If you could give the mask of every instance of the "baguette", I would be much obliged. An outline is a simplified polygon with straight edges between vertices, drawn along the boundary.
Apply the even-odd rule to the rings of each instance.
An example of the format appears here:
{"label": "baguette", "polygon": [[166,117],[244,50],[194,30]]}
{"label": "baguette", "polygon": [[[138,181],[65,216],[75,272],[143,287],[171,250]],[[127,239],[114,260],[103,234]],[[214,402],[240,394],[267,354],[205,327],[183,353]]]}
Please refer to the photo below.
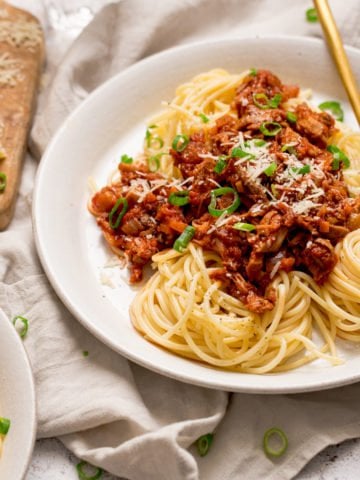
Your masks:
{"label": "baguette", "polygon": [[11,6],[0,0],[0,174],[0,230],[6,229],[13,215],[26,148],[28,134],[35,106],[38,87],[44,56],[44,41],[41,27],[37,19],[29,13]]}

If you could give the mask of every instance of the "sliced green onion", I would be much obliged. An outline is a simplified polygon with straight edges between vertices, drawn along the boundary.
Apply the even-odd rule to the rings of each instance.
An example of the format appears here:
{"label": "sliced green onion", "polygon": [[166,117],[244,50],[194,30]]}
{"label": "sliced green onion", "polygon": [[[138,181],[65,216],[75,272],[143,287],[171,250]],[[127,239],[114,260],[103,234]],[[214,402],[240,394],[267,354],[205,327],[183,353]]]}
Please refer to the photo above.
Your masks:
{"label": "sliced green onion", "polygon": [[288,121],[288,122],[292,123],[296,123],[297,119],[297,115],[294,112],[288,111],[287,110],[286,117]]}
{"label": "sliced green onion", "polygon": [[265,93],[256,93],[254,94],[253,95],[253,100],[255,105],[259,108],[264,109],[273,108],[277,108],[281,102],[282,100],[282,95],[278,93],[279,94],[275,94],[270,100],[268,97]]}
{"label": "sliced green onion", "polygon": [[317,13],[316,8],[310,8],[305,11],[306,16],[306,20],[311,23],[314,23],[318,21],[318,17]]}
{"label": "sliced green onion", "polygon": [[122,155],[120,161],[121,163],[130,164],[133,162],[133,158],[127,155],[128,154],[123,154],[125,155]]}
{"label": "sliced green onion", "polygon": [[185,250],[195,234],[195,228],[191,226],[187,226],[181,234],[175,241],[173,245],[173,249],[181,253]]}
{"label": "sliced green onion", "polygon": [[191,193],[187,190],[184,190],[180,191],[174,192],[170,194],[168,200],[170,204],[177,206],[183,206],[187,204],[189,204],[190,200],[189,199],[189,193]]}
{"label": "sliced green onion", "polygon": [[148,168],[150,172],[154,173],[159,170],[160,166],[160,157],[159,155],[155,155],[147,158],[147,162]]}
{"label": "sliced green onion", "polygon": [[161,157],[164,155],[168,155],[168,153],[167,152],[164,152],[151,156],[147,158],[147,162],[148,168],[151,173],[154,173],[160,169],[160,167]]}
{"label": "sliced green onion", "polygon": [[[103,471],[101,468],[95,467],[84,461],[82,461],[76,465],[77,473],[78,471],[78,476],[80,480],[96,480],[100,479],[103,473]],[[91,476],[85,473],[83,469],[84,469],[84,467],[95,469],[95,473]]]}
{"label": "sliced green onion", "polygon": [[277,189],[275,184],[271,184],[271,191],[274,197],[277,197],[278,193],[278,189]]}
{"label": "sliced green onion", "polygon": [[343,165],[343,169],[344,167],[345,169],[350,167],[350,161],[346,154],[335,145],[327,145],[327,150],[333,154],[333,158],[332,167],[334,170],[338,170],[340,167],[340,161]]}
{"label": "sliced green onion", "polygon": [[[123,217],[127,211],[128,207],[128,203],[126,198],[120,197],[116,202],[109,215],[109,224],[112,229],[114,229],[118,228]],[[122,207],[119,213],[118,211],[121,204],[123,206]],[[116,217],[116,219],[113,218]],[[117,218],[116,216],[117,213]]]}
{"label": "sliced green onion", "polygon": [[157,135],[153,135],[150,130],[158,127],[156,126],[158,125],[150,125],[147,129],[145,135],[146,144],[149,149],[151,147],[159,149],[163,147],[164,143],[163,139],[161,137]]}
{"label": "sliced green onion", "polygon": [[8,433],[11,423],[12,422],[8,419],[3,417],[0,417],[0,435],[5,435]]}
{"label": "sliced green onion", "polygon": [[89,352],[88,351],[84,351],[82,352],[84,357],[85,357],[89,356]]}
{"label": "sliced green onion", "polygon": [[238,147],[234,148],[233,148],[231,152],[231,157],[236,158],[244,158],[249,157],[247,158],[251,159],[255,158],[255,155],[251,154],[250,153],[245,151]]}
{"label": "sliced green onion", "polygon": [[253,225],[248,223],[238,222],[233,225],[233,228],[240,231],[249,232],[253,231],[257,228]]}
{"label": "sliced green onion", "polygon": [[294,167],[291,169],[294,173],[298,174],[302,174],[303,175],[309,173],[311,169],[310,165],[307,164],[302,167],[297,167],[299,168]]}
{"label": "sliced green onion", "polygon": [[266,145],[268,143],[265,140],[261,139],[255,139],[254,141],[254,145],[257,147],[261,147]]}
{"label": "sliced green onion", "polygon": [[269,104],[270,108],[277,108],[280,104],[282,100],[282,95],[280,93],[276,93],[269,101]]}
{"label": "sliced green onion", "polygon": [[329,112],[333,115],[335,119],[339,121],[343,121],[344,119],[344,113],[343,111],[340,103],[336,101],[325,101],[318,106],[321,110]]}
{"label": "sliced green onion", "polygon": [[[213,216],[218,217],[225,213],[229,214],[234,212],[239,206],[241,202],[238,194],[233,188],[229,187],[220,187],[222,188],[215,189],[211,191],[211,200],[208,209],[209,213]],[[216,207],[217,197],[221,196],[231,194],[235,197],[233,203],[229,206],[223,209],[217,209]]]}
{"label": "sliced green onion", "polygon": [[208,452],[210,448],[213,441],[214,436],[211,432],[207,434],[202,436],[197,439],[196,444],[197,450],[200,456],[205,456]]}
{"label": "sliced green onion", "polygon": [[18,320],[19,320],[22,322],[23,326],[21,330],[19,332],[20,337],[24,339],[27,334],[28,330],[28,319],[27,319],[24,317],[19,315],[15,317],[14,317],[12,322],[15,327]]}
{"label": "sliced green onion", "polygon": [[293,155],[297,155],[295,154],[297,153],[293,145],[284,144],[281,149],[282,152],[287,152]]}
{"label": "sliced green onion", "polygon": [[249,71],[249,75],[252,76],[256,76],[258,72],[257,69],[253,68],[252,67]]}
{"label": "sliced green onion", "polygon": [[281,130],[282,129],[281,125],[277,122],[276,122],[266,121],[268,122],[263,122],[260,126],[260,131],[266,136],[274,136],[278,134]]}
{"label": "sliced green onion", "polygon": [[181,152],[185,149],[189,142],[189,137],[186,135],[176,135],[172,143],[172,148],[177,152]]}
{"label": "sliced green onion", "polygon": [[6,188],[7,182],[7,175],[5,173],[1,172],[0,173],[0,192],[4,192]]}
{"label": "sliced green onion", "polygon": [[[268,105],[269,99],[265,93],[254,93],[253,96],[253,101],[256,106],[261,109],[266,109],[270,107]],[[263,100],[264,102],[261,101]]]}
{"label": "sliced green onion", "polygon": [[214,168],[214,172],[221,174],[227,165],[227,161],[228,156],[224,155],[220,155]]}
{"label": "sliced green onion", "polygon": [[275,172],[277,168],[277,166],[276,162],[272,162],[268,167],[264,169],[263,173],[265,173],[265,175],[269,176],[269,177],[273,175]]}
{"label": "sliced green onion", "polygon": [[[266,455],[274,457],[279,457],[284,454],[288,447],[288,440],[284,432],[280,428],[274,427],[267,430],[264,435],[263,440],[263,448],[266,454]],[[276,436],[280,440],[281,444],[278,449],[271,448],[269,444],[272,437]]]}
{"label": "sliced green onion", "polygon": [[201,119],[203,123],[208,123],[210,119],[205,114],[201,113],[200,112],[199,116]]}

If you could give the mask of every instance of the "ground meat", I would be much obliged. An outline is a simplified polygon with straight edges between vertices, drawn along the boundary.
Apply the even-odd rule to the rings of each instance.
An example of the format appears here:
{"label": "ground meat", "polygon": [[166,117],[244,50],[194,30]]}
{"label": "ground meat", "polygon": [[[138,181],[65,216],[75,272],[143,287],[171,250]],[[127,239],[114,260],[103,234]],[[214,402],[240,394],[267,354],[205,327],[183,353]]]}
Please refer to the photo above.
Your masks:
{"label": "ground meat", "polygon": [[334,249],[329,240],[319,238],[308,242],[302,256],[302,260],[309,270],[317,283],[322,284],[326,279],[337,263],[337,258]]}
{"label": "ground meat", "polygon": [[299,89],[297,86],[289,86],[283,85],[279,78],[272,73],[266,70],[258,70],[256,75],[249,75],[237,89],[234,104],[238,112],[239,119],[243,116],[246,111],[248,105],[254,105],[254,95],[259,94],[265,94],[271,100],[276,94],[280,94],[283,102],[298,95]]}
{"label": "ground meat", "polygon": [[297,122],[295,123],[297,131],[313,143],[321,148],[325,148],[328,140],[334,132],[334,127],[335,123],[333,118],[328,113],[324,112],[319,113],[312,110],[304,103],[298,105],[295,111],[297,118]]}

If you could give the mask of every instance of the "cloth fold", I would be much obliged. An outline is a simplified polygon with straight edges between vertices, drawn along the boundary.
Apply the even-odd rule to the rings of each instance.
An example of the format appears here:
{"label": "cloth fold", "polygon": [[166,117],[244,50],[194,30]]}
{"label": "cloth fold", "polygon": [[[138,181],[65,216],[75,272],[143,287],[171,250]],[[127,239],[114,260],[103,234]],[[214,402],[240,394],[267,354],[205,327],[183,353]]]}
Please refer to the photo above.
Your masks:
{"label": "cloth fold", "polygon": [[[29,319],[29,333],[24,342],[33,366],[37,393],[39,438],[59,436],[63,443],[78,456],[116,475],[133,480],[178,480],[286,479],[294,477],[308,460],[327,445],[360,435],[360,416],[358,412],[359,384],[326,392],[298,395],[277,396],[233,394],[201,388],[168,379],[129,362],[106,347],[83,328],[62,305],[45,276],[36,255],[32,234],[30,209],[36,162],[29,155],[25,166],[15,218],[7,232],[0,233],[0,307],[10,318],[21,313]],[[237,35],[248,36],[271,34],[321,35],[320,25],[305,23],[305,10],[311,6],[307,0],[286,3],[280,0],[123,0],[116,3],[97,0],[61,0],[55,5],[49,1],[13,0],[14,4],[33,10],[43,21],[48,41],[48,85],[41,93],[38,110],[30,139],[33,155],[39,159],[50,139],[67,115],[99,85],[138,60],[168,47],[196,40]],[[360,17],[359,0],[348,0],[345,9],[341,0],[333,0],[331,4],[345,40],[355,46],[360,46],[360,32],[355,27]],[[262,450],[262,434],[272,426],[282,427],[289,439],[289,448],[285,456],[275,461],[268,459]],[[216,431],[211,451],[206,457],[199,457],[193,445],[198,436]]]}

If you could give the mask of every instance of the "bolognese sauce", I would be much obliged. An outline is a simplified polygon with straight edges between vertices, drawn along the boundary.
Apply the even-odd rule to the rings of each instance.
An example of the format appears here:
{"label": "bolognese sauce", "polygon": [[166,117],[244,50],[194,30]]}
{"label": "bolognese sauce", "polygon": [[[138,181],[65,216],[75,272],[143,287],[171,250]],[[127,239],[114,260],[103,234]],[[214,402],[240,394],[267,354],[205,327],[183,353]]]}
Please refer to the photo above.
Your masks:
{"label": "bolognese sauce", "polygon": [[298,86],[284,85],[271,71],[259,70],[254,74],[249,74],[236,90],[231,113],[218,118],[213,127],[200,129],[190,136],[179,135],[169,152],[180,175],[170,179],[144,162],[119,163],[120,178],[94,195],[89,206],[108,243],[125,254],[129,262],[131,284],[141,281],[144,267],[155,253],[171,247],[188,226],[193,227],[192,241],[207,250],[216,252],[222,260],[222,267],[213,271],[213,279],[220,280],[228,293],[241,300],[250,311],[261,313],[273,309],[277,297],[270,284],[279,271],[302,270],[310,274],[318,284],[324,284],[337,262],[334,246],[350,231],[360,227],[360,198],[351,198],[343,176],[343,169],[348,167],[349,160],[343,152],[328,142],[336,130],[334,118],[326,112],[312,110],[306,103],[300,103],[291,111],[287,111],[285,102],[299,94]]}

